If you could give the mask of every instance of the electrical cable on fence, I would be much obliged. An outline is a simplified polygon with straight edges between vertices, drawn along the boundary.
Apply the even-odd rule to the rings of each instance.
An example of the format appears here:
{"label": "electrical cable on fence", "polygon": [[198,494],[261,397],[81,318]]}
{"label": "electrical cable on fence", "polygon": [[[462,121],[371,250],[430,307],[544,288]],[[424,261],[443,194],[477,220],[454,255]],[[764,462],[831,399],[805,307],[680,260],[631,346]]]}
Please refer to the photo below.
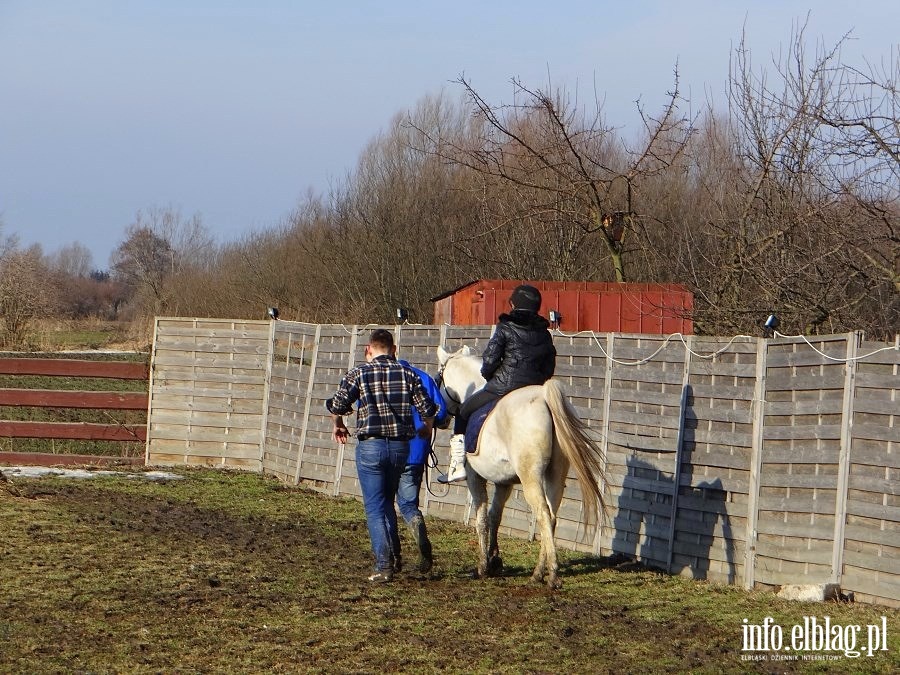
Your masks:
{"label": "electrical cable on fence", "polygon": [[799,338],[805,342],[816,352],[825,358],[833,361],[840,362],[858,361],[866,358],[883,351],[896,350],[900,349],[900,335],[895,341],[894,345],[880,348],[866,354],[848,358],[846,357],[834,357],[820,350],[805,336],[801,334],[790,336],[782,334],[776,331],[772,331],[775,337],[788,339]]}
{"label": "electrical cable on fence", "polygon": [[678,337],[689,353],[701,359],[711,359],[726,351],[738,338],[745,338],[749,340],[754,340],[755,338],[749,335],[739,335],[733,336],[725,346],[715,351],[708,354],[703,354],[693,351],[688,345],[683,334],[679,332],[668,335],[661,346],[649,356],[639,360],[633,361],[624,361],[616,359],[607,353],[599,339],[597,333],[593,331],[581,331],[570,334],[563,333],[558,327],[554,332],[560,336],[570,338],[579,336],[585,334],[589,334],[600,349],[602,355],[614,363],[626,366],[634,366],[641,365],[650,361],[665,348],[673,338]]}
{"label": "electrical cable on fence", "polygon": [[[370,328],[388,324],[370,323],[363,326],[359,326],[354,330],[349,330],[346,324],[340,324],[346,333],[351,335],[355,334],[358,335]],[[403,326],[420,327],[426,325],[419,323],[412,323],[405,319],[403,322],[396,325]]]}
{"label": "electrical cable on fence", "polygon": [[346,324],[340,324],[347,334],[354,335],[359,335],[368,328],[378,326],[382,324],[371,323],[365,325],[361,327],[357,327],[356,330],[352,331],[348,329]]}
{"label": "electrical cable on fence", "polygon": [[[563,332],[557,328],[553,333],[563,337],[572,338],[584,335],[590,335],[599,348],[603,356],[615,364],[626,366],[638,366],[649,362],[663,350],[673,338],[678,337],[689,353],[698,358],[705,359],[711,359],[727,351],[735,341],[742,338],[752,341],[758,339],[753,336],[742,334],[733,336],[726,345],[716,351],[705,354],[698,353],[690,348],[682,333],[675,333],[668,335],[660,346],[651,354],[645,358],[633,361],[625,361],[616,359],[607,353],[596,332],[588,330],[569,334]],[[801,334],[789,336],[773,330],[774,337],[791,339],[800,337],[808,346],[825,358],[838,362],[858,361],[884,351],[900,349],[900,337],[893,345],[880,348],[866,354],[848,358],[831,356],[815,347],[806,336]]]}

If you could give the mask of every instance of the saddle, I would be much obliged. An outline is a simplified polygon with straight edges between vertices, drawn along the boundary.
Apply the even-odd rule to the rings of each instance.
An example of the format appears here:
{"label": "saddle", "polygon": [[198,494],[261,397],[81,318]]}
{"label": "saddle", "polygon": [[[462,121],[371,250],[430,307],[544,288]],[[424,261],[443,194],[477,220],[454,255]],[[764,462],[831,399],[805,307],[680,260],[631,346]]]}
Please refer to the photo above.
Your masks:
{"label": "saddle", "polygon": [[477,409],[470,417],[467,426],[465,436],[465,444],[466,452],[473,454],[477,452],[478,439],[481,430],[488,416],[501,399],[496,399]]}

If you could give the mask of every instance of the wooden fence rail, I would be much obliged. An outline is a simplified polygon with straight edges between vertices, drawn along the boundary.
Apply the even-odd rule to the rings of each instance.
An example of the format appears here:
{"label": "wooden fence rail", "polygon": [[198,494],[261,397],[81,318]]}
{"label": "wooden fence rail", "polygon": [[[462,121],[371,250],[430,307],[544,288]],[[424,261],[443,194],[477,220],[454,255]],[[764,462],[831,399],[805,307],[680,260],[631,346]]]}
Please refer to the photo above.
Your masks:
{"label": "wooden fence rail", "polygon": [[148,394],[144,392],[84,391],[17,389],[0,389],[0,406],[39,407],[135,410],[145,410],[148,402]]}
{"label": "wooden fence rail", "polygon": [[[107,410],[147,410],[149,397],[147,392],[95,391],[2,388],[0,392],[0,406],[18,407],[88,409]],[[92,378],[134,380],[148,380],[148,366],[143,363],[68,359],[0,358],[0,375]],[[146,425],[110,423],[0,420],[0,437],[42,439],[146,442]],[[34,462],[42,457],[42,453],[2,453],[2,461],[11,462],[20,454],[23,460]],[[77,455],[79,461],[122,459],[96,456]],[[47,453],[44,461],[60,461],[61,455]]]}
{"label": "wooden fence rail", "polygon": [[148,376],[148,369],[146,364],[134,362],[116,361],[103,361],[68,359],[6,358],[0,358],[0,374],[7,375],[37,375],[75,377],[108,378],[135,380],[146,380]]}
{"label": "wooden fence rail", "polygon": [[[598,526],[585,527],[578,487],[570,480],[557,518],[560,545],[599,554],[624,554],[677,574],[752,587],[837,582],[861,600],[900,606],[900,344],[870,343],[857,334],[769,339],[587,333],[554,336],[558,354],[556,376],[605,453],[605,491],[609,507]],[[348,368],[362,361],[366,338],[372,327],[253,321],[159,318],[156,322],[152,359],[147,449],[148,463],[236,467],[273,474],[286,482],[306,484],[330,494],[361,496],[352,453],[331,440],[331,421],[324,405]],[[430,372],[437,372],[437,346],[453,351],[464,343],[480,353],[490,336],[491,327],[393,326],[400,356]],[[433,516],[469,522],[472,514],[466,487],[453,485],[422,494],[425,512]],[[503,531],[510,536],[535,537],[534,520],[519,489],[514,491],[504,515]],[[447,462],[449,430],[437,435],[436,450],[443,465]]]}

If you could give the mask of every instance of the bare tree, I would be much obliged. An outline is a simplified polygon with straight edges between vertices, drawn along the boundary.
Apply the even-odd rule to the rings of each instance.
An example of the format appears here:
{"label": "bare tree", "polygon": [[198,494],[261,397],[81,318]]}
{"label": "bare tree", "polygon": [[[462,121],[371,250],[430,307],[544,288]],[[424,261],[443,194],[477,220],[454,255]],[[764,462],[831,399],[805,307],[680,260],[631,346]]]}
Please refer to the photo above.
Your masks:
{"label": "bare tree", "polygon": [[[700,185],[716,206],[708,210],[706,244],[691,248],[690,264],[696,273],[694,287],[699,299],[698,313],[705,330],[717,332],[747,330],[769,312],[777,309],[786,325],[810,334],[858,327],[883,336],[898,326],[898,290],[893,273],[898,258],[896,238],[897,198],[896,163],[876,139],[865,145],[855,133],[873,133],[874,110],[885,110],[885,100],[871,97],[872,90],[850,86],[847,73],[856,73],[840,62],[840,42],[831,48],[819,47],[811,57],[801,27],[796,30],[787,49],[774,60],[774,77],[765,69],[755,70],[745,41],[735,50],[729,87],[730,115],[724,137],[739,165],[731,163],[700,170]],[[892,125],[883,122],[877,132],[883,137]],[[859,124],[850,124],[851,110]]]}
{"label": "bare tree", "polygon": [[[339,316],[341,321],[394,321],[396,308],[408,309],[411,321],[429,321],[433,309],[427,300],[468,274],[468,267],[451,255],[452,236],[474,218],[478,208],[465,181],[469,180],[463,167],[451,165],[435,155],[418,151],[431,138],[458,134],[465,125],[465,109],[440,97],[426,97],[408,114],[395,116],[386,132],[378,135],[362,153],[355,171],[316,213],[302,212],[295,214],[291,236],[306,252],[304,273],[316,270],[316,283],[307,288],[312,293],[326,293],[327,300],[310,300],[318,315]],[[428,129],[428,139],[421,130]]]}
{"label": "bare tree", "polygon": [[889,61],[878,64],[867,64],[863,69],[845,65],[839,69],[833,81],[832,94],[815,116],[824,129],[834,151],[830,165],[830,193],[844,195],[857,214],[856,218],[827,223],[829,227],[842,238],[857,260],[854,268],[862,273],[880,277],[900,293],[900,84],[900,51],[896,51]]}
{"label": "bare tree", "polygon": [[54,309],[53,304],[56,293],[40,246],[36,245],[24,250],[20,249],[9,239],[0,254],[0,315],[3,329],[0,335],[0,340],[5,348],[20,349],[26,346],[28,333],[35,320],[49,313]]}
{"label": "bare tree", "polygon": [[[595,242],[603,246],[615,280],[627,280],[625,232],[636,227],[641,190],[647,180],[674,165],[692,131],[691,122],[678,112],[681,101],[676,71],[675,84],[659,117],[651,116],[639,107],[646,134],[633,149],[621,144],[613,129],[604,122],[601,105],[597,101],[589,114],[563,91],[531,88],[514,79],[515,103],[496,107],[486,101],[463,76],[458,80],[482,125],[482,135],[473,146],[456,146],[444,154],[482,176],[483,204],[492,228],[514,246],[515,257],[526,260],[531,250],[543,263],[527,263],[535,273],[542,267],[547,275],[560,280],[582,278],[589,269],[584,258],[596,250]],[[508,190],[510,198],[497,200],[498,191]],[[545,243],[534,252],[530,244]]]}
{"label": "bare tree", "polygon": [[137,314],[149,316],[165,311],[173,311],[177,308],[172,303],[175,277],[193,269],[201,269],[214,259],[215,246],[199,215],[184,219],[178,210],[171,207],[161,208],[153,207],[146,213],[139,211],[134,221],[126,230],[126,238],[111,254],[111,267],[114,277],[130,289]]}
{"label": "bare tree", "polygon": [[54,272],[65,277],[73,278],[88,277],[93,269],[93,257],[89,249],[78,241],[62,247],[50,256],[50,265]]}
{"label": "bare tree", "polygon": [[175,272],[175,253],[169,241],[153,232],[148,226],[130,226],[126,232],[126,240],[115,249],[111,258],[112,273],[129,288],[134,295],[142,299],[149,298],[152,302],[153,311],[157,312],[163,307],[165,296],[165,281]]}

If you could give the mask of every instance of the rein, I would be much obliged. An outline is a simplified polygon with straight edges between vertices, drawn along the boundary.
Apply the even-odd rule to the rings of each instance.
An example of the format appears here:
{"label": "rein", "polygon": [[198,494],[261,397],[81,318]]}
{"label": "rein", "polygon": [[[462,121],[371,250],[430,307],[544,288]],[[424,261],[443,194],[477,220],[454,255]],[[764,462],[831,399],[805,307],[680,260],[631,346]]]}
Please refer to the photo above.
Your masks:
{"label": "rein", "polygon": [[446,364],[441,365],[434,379],[439,389],[442,389],[442,395],[448,400],[455,405],[457,412],[462,405],[462,401],[454,398],[444,386],[443,375],[446,365]]}
{"label": "rein", "polygon": [[[438,459],[434,449],[437,436],[437,428],[433,426],[429,453],[425,463],[425,478],[424,482],[427,490],[433,497],[440,498],[446,496],[450,490],[450,485],[448,484],[445,491],[439,495],[432,490],[430,477],[427,475],[431,469],[437,469],[439,465]],[[443,375],[446,364],[441,365],[437,373],[433,378],[442,395],[456,406],[457,412],[461,404],[451,396],[444,386]],[[448,405],[448,415],[454,416],[450,411]]]}
{"label": "rein", "polygon": [[437,430],[433,428],[430,449],[425,462],[425,478],[424,482],[426,489],[433,497],[438,498],[444,497],[449,493],[450,485],[448,484],[445,491],[441,494],[435,493],[431,487],[431,480],[429,476],[430,470],[438,468],[438,460],[434,449],[434,445],[437,434]]}

